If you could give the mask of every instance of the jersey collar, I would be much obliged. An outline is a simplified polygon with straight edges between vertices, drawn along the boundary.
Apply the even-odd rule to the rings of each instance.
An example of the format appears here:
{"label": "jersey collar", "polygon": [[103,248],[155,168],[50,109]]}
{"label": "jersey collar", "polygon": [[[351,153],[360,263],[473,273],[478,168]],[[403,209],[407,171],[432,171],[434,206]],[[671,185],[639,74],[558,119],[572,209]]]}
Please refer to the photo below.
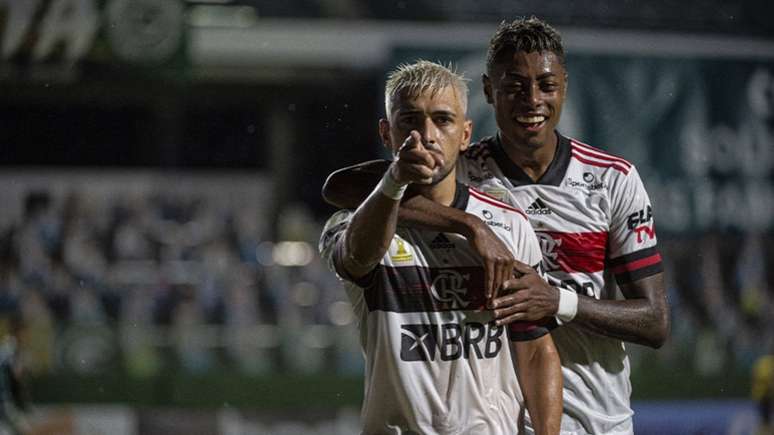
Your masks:
{"label": "jersey collar", "polygon": [[454,198],[450,206],[450,207],[458,209],[465,211],[467,207],[469,199],[469,191],[467,186],[459,182],[456,182],[456,186]]}
{"label": "jersey collar", "polygon": [[492,156],[495,161],[503,173],[511,182],[515,186],[535,184],[559,186],[566,173],[571,157],[571,147],[569,139],[555,131],[557,138],[557,147],[555,155],[546,172],[535,182],[517,165],[510,160],[501,143],[499,134],[492,139]]}

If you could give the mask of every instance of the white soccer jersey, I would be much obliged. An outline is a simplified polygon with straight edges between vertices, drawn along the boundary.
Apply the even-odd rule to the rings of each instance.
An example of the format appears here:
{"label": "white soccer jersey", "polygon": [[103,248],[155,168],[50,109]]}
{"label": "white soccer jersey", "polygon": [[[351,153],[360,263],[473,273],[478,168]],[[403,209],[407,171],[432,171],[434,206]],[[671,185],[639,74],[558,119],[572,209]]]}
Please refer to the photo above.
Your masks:
{"label": "white soccer jersey", "polygon": [[[550,326],[522,323],[502,327],[494,324],[491,311],[482,309],[485,303],[483,267],[480,258],[460,235],[399,227],[387,252],[375,270],[353,283],[340,266],[342,236],[352,216],[352,211],[340,211],[327,221],[320,243],[321,254],[331,268],[342,278],[358,319],[361,343],[366,358],[365,389],[362,417],[365,434],[449,434],[512,435],[517,433],[522,398],[511,356],[509,340],[533,339],[546,334]],[[487,223],[521,261],[537,267],[541,260],[540,248],[523,212],[458,183],[453,206],[479,217]]]}
{"label": "white soccer jersey", "polygon": [[[561,284],[582,294],[599,299],[616,299],[618,291],[613,279],[620,284],[626,284],[662,271],[661,257],[657,249],[650,201],[635,167],[625,160],[558,134],[557,152],[547,171],[537,182],[533,182],[506,154],[498,138],[487,138],[469,148],[458,161],[457,179],[500,199],[511,195],[511,200],[525,211],[539,239],[543,255],[543,263],[550,282],[555,285]],[[589,332],[571,323],[551,332],[561,357],[564,377],[564,414],[562,420],[562,434],[632,434],[630,399],[629,362],[622,341]]]}

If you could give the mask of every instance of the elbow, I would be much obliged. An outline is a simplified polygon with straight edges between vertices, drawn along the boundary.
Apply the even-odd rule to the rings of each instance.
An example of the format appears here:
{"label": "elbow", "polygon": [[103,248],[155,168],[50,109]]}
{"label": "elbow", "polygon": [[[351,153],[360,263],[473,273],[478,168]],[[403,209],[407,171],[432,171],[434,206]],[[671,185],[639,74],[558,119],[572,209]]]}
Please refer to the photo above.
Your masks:
{"label": "elbow", "polygon": [[658,313],[656,321],[654,322],[646,344],[650,347],[657,349],[661,348],[669,338],[671,327],[669,314],[666,308]]}
{"label": "elbow", "polygon": [[559,355],[552,338],[550,334],[546,334],[546,335],[530,342],[535,344],[530,347],[530,351],[528,354],[529,362],[538,367],[547,367],[553,365],[559,367],[561,364]]}

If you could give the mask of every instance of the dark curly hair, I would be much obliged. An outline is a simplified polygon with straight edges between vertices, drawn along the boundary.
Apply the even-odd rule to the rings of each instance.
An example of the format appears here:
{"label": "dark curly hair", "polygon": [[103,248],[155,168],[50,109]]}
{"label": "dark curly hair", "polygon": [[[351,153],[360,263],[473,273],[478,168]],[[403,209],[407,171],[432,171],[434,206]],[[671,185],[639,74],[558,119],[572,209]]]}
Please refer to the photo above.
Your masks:
{"label": "dark curly hair", "polygon": [[565,66],[564,51],[560,34],[551,26],[537,17],[532,16],[528,18],[519,18],[510,22],[502,21],[490,41],[487,53],[487,72],[490,73],[497,57],[504,49],[512,49],[516,51],[533,52],[551,52],[555,54],[561,64]]}

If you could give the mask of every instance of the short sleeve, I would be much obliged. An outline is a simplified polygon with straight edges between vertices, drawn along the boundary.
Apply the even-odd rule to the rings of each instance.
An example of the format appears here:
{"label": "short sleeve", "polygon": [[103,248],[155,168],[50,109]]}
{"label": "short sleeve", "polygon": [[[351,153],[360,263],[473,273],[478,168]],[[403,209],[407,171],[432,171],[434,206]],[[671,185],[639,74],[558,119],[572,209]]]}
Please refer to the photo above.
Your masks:
{"label": "short sleeve", "polygon": [[351,281],[341,265],[341,243],[343,239],[344,233],[350,222],[353,214],[352,210],[340,210],[331,216],[326,223],[322,232],[318,247],[321,257],[329,269],[337,275],[341,279]]}
{"label": "short sleeve", "polygon": [[622,174],[611,184],[611,217],[608,247],[608,266],[612,271],[618,284],[627,284],[647,277],[662,272],[663,268],[660,254],[657,248],[657,240],[655,231],[653,209],[648,195],[636,169],[633,167],[627,174]]}

